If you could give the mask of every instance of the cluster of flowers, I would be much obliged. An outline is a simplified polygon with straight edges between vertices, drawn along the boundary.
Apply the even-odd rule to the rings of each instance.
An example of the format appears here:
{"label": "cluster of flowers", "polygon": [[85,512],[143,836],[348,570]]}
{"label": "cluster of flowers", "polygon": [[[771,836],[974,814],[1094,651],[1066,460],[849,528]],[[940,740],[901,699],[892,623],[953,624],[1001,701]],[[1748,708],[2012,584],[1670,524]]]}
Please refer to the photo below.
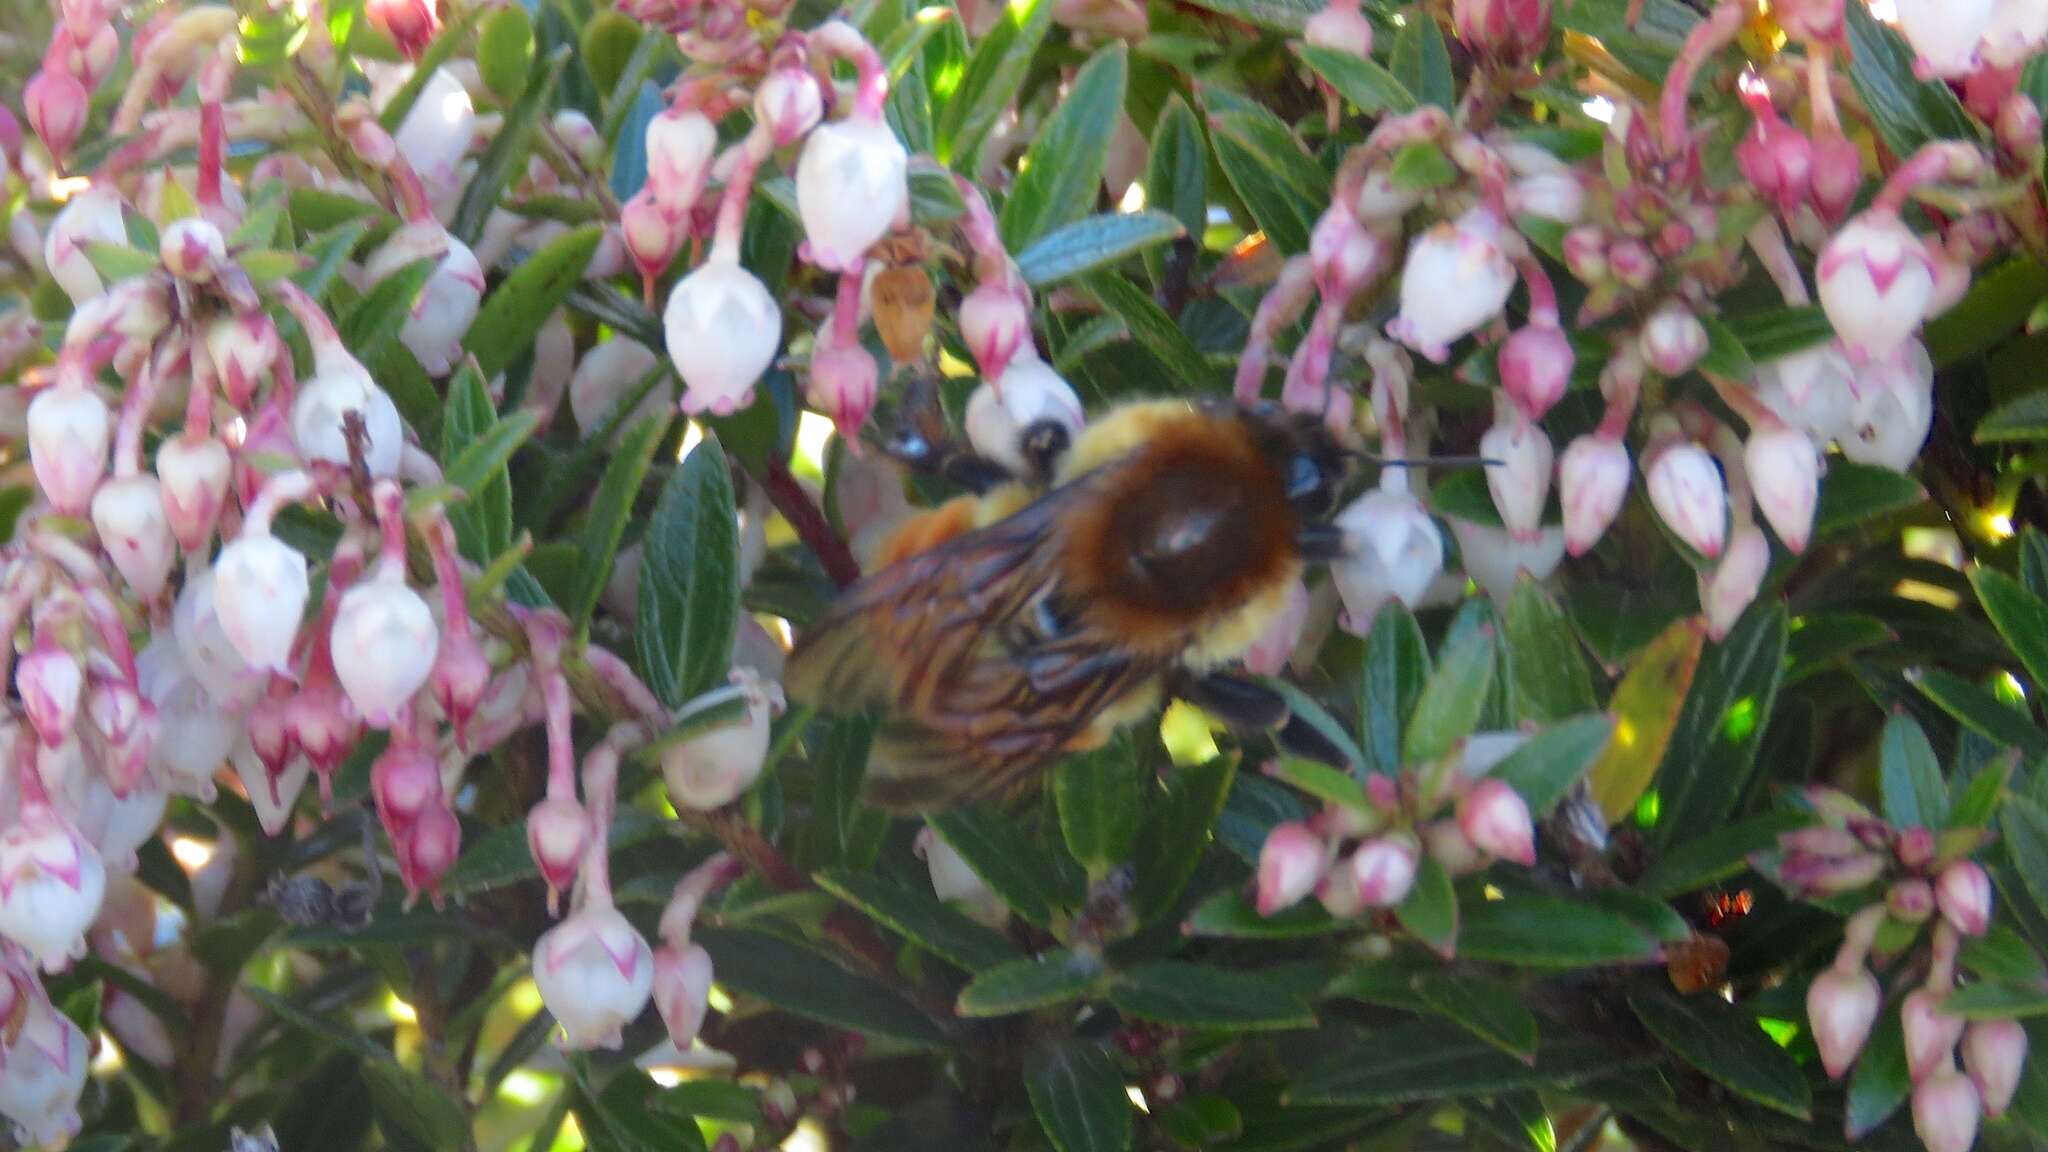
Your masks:
{"label": "cluster of flowers", "polygon": [[1900,1002],[1915,1129],[1930,1152],[1965,1152],[1974,1144],[1981,1118],[2002,1116],[2015,1097],[2028,1051],[2027,1032],[2016,1019],[1965,1019],[1944,1013],[1943,1004],[1954,988],[1962,939],[1983,935],[1991,925],[1992,887],[1986,871],[1969,857],[1983,837],[1935,832],[1925,827],[1893,828],[1849,795],[1818,786],[1806,794],[1822,822],[1783,834],[1777,851],[1753,862],[1788,890],[1810,900],[1842,896],[1886,882],[1883,898],[1856,911],[1848,920],[1843,941],[1831,966],[1815,978],[1807,994],[1808,1019],[1826,1072],[1837,1080],[1849,1073],[1870,1038],[1885,998],[1868,963],[1874,952],[1890,962],[1911,950],[1931,923],[1924,980]]}

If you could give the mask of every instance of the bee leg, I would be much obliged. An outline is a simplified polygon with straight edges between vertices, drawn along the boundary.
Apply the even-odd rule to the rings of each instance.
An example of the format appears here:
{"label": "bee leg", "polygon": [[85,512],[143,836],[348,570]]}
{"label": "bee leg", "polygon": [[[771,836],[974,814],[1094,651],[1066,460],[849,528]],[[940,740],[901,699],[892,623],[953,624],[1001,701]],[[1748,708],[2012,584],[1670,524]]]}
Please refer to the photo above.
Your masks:
{"label": "bee leg", "polygon": [[1319,730],[1299,716],[1290,714],[1288,720],[1274,735],[1276,744],[1291,755],[1340,768],[1350,768],[1353,759]]}
{"label": "bee leg", "polygon": [[926,475],[935,476],[976,495],[982,495],[1015,479],[1002,466],[977,454],[957,441],[932,439],[916,429],[905,429],[888,437],[884,445],[884,451],[913,470]]}
{"label": "bee leg", "polygon": [[1174,696],[1196,706],[1235,730],[1268,733],[1281,749],[1292,755],[1340,767],[1352,762],[1346,752],[1306,721],[1292,713],[1284,698],[1248,677],[1220,672],[1197,675],[1185,672],[1177,674],[1168,687]]}
{"label": "bee leg", "polygon": [[1060,460],[1072,446],[1072,433],[1065,425],[1053,420],[1043,420],[1027,426],[1020,434],[1019,451],[1030,467],[1035,478],[1042,483],[1049,483]]}
{"label": "bee leg", "polygon": [[1297,534],[1297,546],[1304,559],[1314,562],[1331,562],[1346,556],[1347,550],[1343,532],[1333,524],[1309,524],[1302,527]]}

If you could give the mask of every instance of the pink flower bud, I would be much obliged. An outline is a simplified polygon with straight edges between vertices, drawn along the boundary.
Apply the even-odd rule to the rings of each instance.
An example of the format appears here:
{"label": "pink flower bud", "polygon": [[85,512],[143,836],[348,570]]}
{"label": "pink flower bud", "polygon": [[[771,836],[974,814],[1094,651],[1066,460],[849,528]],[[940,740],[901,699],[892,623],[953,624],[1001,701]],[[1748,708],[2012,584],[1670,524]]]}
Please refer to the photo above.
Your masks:
{"label": "pink flower bud", "polygon": [[1935,913],[1936,905],[1932,886],[1925,881],[1917,878],[1909,878],[1898,881],[1887,892],[1886,905],[1887,913],[1894,919],[1907,924],[1923,924]]}
{"label": "pink flower bud", "polygon": [[668,747],[662,753],[662,772],[671,799],[677,807],[710,812],[733,801],[754,784],[764,767],[773,716],[780,714],[785,702],[779,685],[762,679],[750,668],[737,668],[731,674],[731,683],[743,694],[748,710],[745,719]]}
{"label": "pink flower bud", "polygon": [[610,903],[591,903],[540,937],[532,957],[533,976],[543,1002],[563,1030],[563,1047],[573,1050],[600,1047],[615,1048],[622,1042],[622,1029],[642,1012],[652,992],[654,957],[648,943]]}
{"label": "pink flower bud", "polygon": [[252,670],[288,674],[291,654],[310,591],[306,557],[270,534],[267,529],[260,531],[245,531],[222,550],[215,563],[217,613],[224,633]]}
{"label": "pink flower bud", "polygon": [[1936,881],[1936,901],[1942,916],[1959,932],[1967,936],[1980,936],[1988,930],[1991,914],[1992,896],[1990,880],[1984,869],[1973,861],[1965,859],[1953,862],[1943,869]]}
{"label": "pink flower bud", "polygon": [[794,142],[817,126],[823,115],[822,96],[816,78],[801,66],[773,68],[756,89],[754,107],[757,120],[771,131],[776,147],[784,147]]}
{"label": "pink flower bud", "polygon": [[1020,351],[1032,349],[1031,319],[1028,304],[1020,288],[992,280],[979,284],[962,302],[959,312],[960,333],[986,381],[1000,378]]}
{"label": "pink flower bud", "polygon": [[1567,391],[1575,364],[1575,353],[1568,338],[1557,324],[1532,323],[1517,330],[1502,343],[1498,357],[1498,369],[1502,383],[1509,397],[1529,420],[1540,420]]}
{"label": "pink flower bud", "polygon": [[1977,1088],[1971,1080],[1956,1071],[1952,1059],[1946,1066],[1918,1083],[1911,1096],[1913,1126],[1927,1152],[1969,1152],[1976,1139],[1983,1111],[1983,1104]]}
{"label": "pink flower bud", "polygon": [[645,137],[648,161],[648,186],[659,204],[673,217],[686,213],[697,200],[706,182],[717,143],[716,129],[708,117],[698,110],[670,107],[649,121]]}
{"label": "pink flower bud", "polygon": [[1709,637],[1717,641],[1724,639],[1756,597],[1769,566],[1770,552],[1768,543],[1761,531],[1752,525],[1746,524],[1737,527],[1721,557],[1710,573],[1702,573],[1698,581],[1701,606],[1707,617]]}
{"label": "pink flower bud", "polygon": [[373,795],[381,818],[394,837],[429,807],[438,803],[442,792],[439,766],[430,749],[413,740],[401,738],[394,740],[372,766],[371,781]]}
{"label": "pink flower bud", "polygon": [[1818,267],[1820,301],[1834,329],[1855,360],[1889,358],[1917,333],[1931,309],[1935,286],[1934,268],[1924,244],[1893,211],[1874,207],[1838,230],[1822,253]]}
{"label": "pink flower bud", "polygon": [[1346,555],[1331,564],[1331,574],[1345,606],[1345,629],[1361,635],[1369,629],[1380,608],[1391,598],[1413,608],[1443,568],[1444,548],[1441,532],[1415,497],[1406,491],[1380,487],[1353,502],[1334,521],[1343,534]]}
{"label": "pink flower bud", "polygon": [[61,972],[85,952],[84,934],[97,916],[105,893],[106,871],[97,850],[66,820],[46,804],[26,805],[15,824],[0,834],[0,934],[25,950],[47,972]]}
{"label": "pink flower bud", "polygon": [[1608,279],[1609,271],[1606,236],[1598,227],[1587,226],[1575,228],[1566,234],[1563,243],[1563,251],[1566,267],[1576,279],[1588,284],[1596,284]]}
{"label": "pink flower bud", "polygon": [[226,258],[226,240],[216,226],[200,217],[189,217],[172,222],[161,234],[159,253],[166,269],[178,279],[197,284],[210,283]]}
{"label": "pink flower bud", "polygon": [[1458,827],[1476,848],[1488,855],[1508,860],[1526,867],[1535,864],[1534,828],[1530,811],[1520,795],[1504,781],[1489,778],[1476,782],[1458,804]]}
{"label": "pink flower bud", "polygon": [[620,220],[622,238],[629,256],[649,291],[675,260],[685,237],[682,221],[662,208],[649,185],[633,196],[622,206]]}
{"label": "pink flower bud", "polygon": [[1812,145],[1811,188],[1814,205],[1824,222],[1831,225],[1841,222],[1853,207],[1864,182],[1862,154],[1856,145],[1836,130],[1815,136]]}
{"label": "pink flower bud", "polygon": [[1975,71],[1979,61],[1979,48],[2002,0],[1895,0],[1898,28],[1917,55],[1913,68],[1919,78],[1958,78]]}
{"label": "pink flower bud", "polygon": [[1372,24],[1363,14],[1357,0],[1332,0],[1310,18],[1304,24],[1304,40],[1308,45],[1339,51],[1364,59],[1370,57],[1374,36]]}
{"label": "pink flower bud", "polygon": [[32,129],[52,155],[60,161],[67,156],[83,131],[90,103],[89,93],[80,81],[65,71],[44,68],[32,76],[22,92],[23,109]]}
{"label": "pink flower bud", "polygon": [[106,403],[89,386],[61,382],[38,393],[28,406],[27,427],[31,467],[39,485],[53,508],[64,515],[85,515],[105,469],[113,425]]}
{"label": "pink flower bud", "polygon": [[1296,904],[1314,891],[1328,865],[1328,851],[1323,841],[1302,823],[1283,823],[1267,834],[1258,862],[1256,907],[1259,915],[1269,917]]}
{"label": "pink flower bud", "polygon": [[77,1109],[89,1072],[93,1048],[92,1041],[39,991],[28,996],[19,1036],[5,1052],[6,1064],[0,1075],[0,1112],[13,1122],[15,1135],[23,1146],[54,1147],[65,1143],[79,1132],[81,1124]]}
{"label": "pink flower bud", "polygon": [[181,434],[164,440],[158,450],[156,465],[168,523],[181,548],[189,555],[204,555],[215,531],[232,476],[232,461],[224,444],[214,437],[192,438]]}
{"label": "pink flower bud", "polygon": [[1656,281],[1659,270],[1658,260],[1646,245],[1634,240],[1622,240],[1611,245],[1607,252],[1607,263],[1613,278],[1628,288],[1639,291],[1647,288]]}
{"label": "pink flower bud", "polygon": [[439,889],[441,881],[453,866],[460,855],[461,832],[460,821],[452,809],[443,801],[425,808],[394,843],[401,880],[406,889],[409,903],[424,892],[439,907],[441,900]]}
{"label": "pink flower bud", "polygon": [[527,829],[529,849],[550,891],[551,904],[557,893],[571,889],[589,844],[591,833],[589,817],[584,808],[571,796],[545,798],[533,808],[527,820]]}
{"label": "pink flower bud", "polygon": [[232,761],[266,836],[278,836],[290,821],[293,809],[304,788],[310,773],[309,764],[301,757],[290,758],[273,769],[255,754],[252,743],[245,743],[232,754]]}
{"label": "pink flower bud", "polygon": [[2029,1037],[2023,1026],[2016,1019],[1978,1021],[1970,1024],[1962,1040],[1963,1063],[1969,1077],[1978,1090],[1985,1113],[1994,1119],[2003,1116],[2014,1099],[2028,1053]]}
{"label": "pink flower bud", "polygon": [[1387,333],[1437,364],[1449,358],[1449,344],[1500,316],[1516,281],[1514,266],[1500,245],[1505,226],[1490,209],[1474,207],[1453,223],[1440,224],[1417,239],[1410,250],[1403,270],[1400,316],[1387,327]]}
{"label": "pink flower bud", "polygon": [[1689,441],[1677,441],[1654,451],[1647,462],[1647,485],[1654,509],[1667,526],[1687,545],[1709,559],[1719,558],[1724,545],[1728,519],[1726,488],[1715,460],[1705,449]]}
{"label": "pink flower bud", "polygon": [[1496,423],[1480,440],[1480,454],[1500,464],[1486,467],[1486,477],[1493,502],[1510,532],[1517,540],[1532,541],[1539,531],[1549,494],[1555,453],[1549,439],[1540,427],[1516,416]]}
{"label": "pink flower bud", "polygon": [[273,777],[283,772],[291,758],[298,750],[294,741],[290,721],[290,688],[281,680],[274,680],[271,692],[252,707],[247,718],[247,735],[251,751],[268,773]]}
{"label": "pink flower bud", "polygon": [[33,649],[17,663],[15,681],[27,717],[45,747],[58,748],[69,738],[76,719],[84,685],[83,672],[76,658],[46,635],[38,636]]}
{"label": "pink flower bud", "polygon": [[1420,848],[1413,835],[1397,832],[1367,840],[1353,853],[1349,861],[1360,899],[1369,908],[1393,908],[1404,902],[1412,889],[1418,868]]}
{"label": "pink flower bud", "polygon": [[206,349],[219,375],[223,391],[232,406],[243,411],[250,409],[260,383],[269,376],[283,346],[278,330],[267,314],[260,311],[220,316],[206,329]]}
{"label": "pink flower bud", "polygon": [[1805,134],[1767,111],[1758,118],[1752,131],[1737,148],[1736,157],[1741,170],[1758,194],[1774,203],[1783,216],[1792,217],[1806,203],[1812,189],[1813,143]]}
{"label": "pink flower bud", "polygon": [[1772,7],[1772,16],[1791,39],[1802,43],[1833,42],[1841,39],[1844,23],[1844,0],[1778,0]]}
{"label": "pink flower bud", "polygon": [[871,354],[860,344],[826,346],[822,341],[814,348],[805,399],[811,408],[832,419],[842,437],[854,442],[875,404],[879,379],[879,368]]}
{"label": "pink flower bud", "polygon": [[1817,504],[1820,460],[1812,441],[1805,433],[1778,423],[1755,426],[1746,444],[1744,460],[1758,508],[1791,552],[1802,553],[1810,539]]}
{"label": "pink flower bud", "polygon": [[388,36],[407,58],[417,60],[441,28],[434,0],[367,0],[365,14],[373,26]]}
{"label": "pink flower bud", "polygon": [[680,405],[686,413],[728,415],[752,404],[755,384],[768,369],[781,342],[782,320],[779,306],[760,280],[735,263],[712,259],[676,284],[664,311],[664,327],[667,350],[686,386]]}
{"label": "pink flower bud", "polygon": [[1859,965],[1849,971],[1833,966],[1819,974],[1810,986],[1806,1000],[1809,1023],[1825,1069],[1831,1079],[1839,1080],[1848,1072],[1869,1037],[1879,1009],[1880,992],[1875,977]]}
{"label": "pink flower bud", "polygon": [[1626,498],[1632,474],[1628,452],[1619,438],[1594,433],[1578,437],[1568,446],[1559,463],[1559,481],[1563,511],[1566,546],[1570,555],[1579,556],[1590,550],[1611,526]]}
{"label": "pink flower bud", "polygon": [[1476,54],[1484,58],[1511,64],[1531,59],[1542,51],[1548,40],[1551,28],[1550,0],[1454,0],[1452,7],[1454,25],[1459,39]]}
{"label": "pink flower bud", "polygon": [[1705,327],[1689,308],[1675,301],[1667,301],[1654,312],[1642,330],[1641,349],[1650,366],[1666,377],[1676,378],[1691,370],[1708,351],[1709,338]]}
{"label": "pink flower bud", "polygon": [[130,795],[146,774],[160,727],[153,705],[143,699],[137,687],[124,680],[107,677],[93,677],[89,683],[83,703],[100,766],[113,795],[124,798]]}
{"label": "pink flower bud", "polygon": [[1326,300],[1348,300],[1379,279],[1390,267],[1393,248],[1384,237],[1364,227],[1346,204],[1335,203],[1323,214],[1312,233],[1310,251],[1318,290]]}
{"label": "pink flower bud", "polygon": [[1917,1084],[1943,1067],[1953,1069],[1953,1052],[1963,1034],[1965,1023],[1962,1018],[1942,1013],[1939,1007],[1947,992],[1924,987],[1911,992],[1902,1002],[1901,1015],[1910,1078]]}
{"label": "pink flower bud", "polygon": [[680,948],[666,945],[655,951],[652,996],[657,1010],[668,1030],[671,1043],[680,1051],[688,1052],[702,1026],[708,1010],[708,997],[714,973],[711,957],[700,945],[689,944]]}
{"label": "pink flower bud", "polygon": [[334,671],[358,715],[372,728],[390,728],[399,710],[417,694],[432,670],[438,650],[438,631],[430,608],[419,595],[396,578],[370,578],[353,586],[342,596],[330,636]]}
{"label": "pink flower bud", "polygon": [[795,176],[800,217],[804,227],[806,259],[828,271],[846,271],[856,266],[867,250],[883,237],[908,208],[907,151],[883,122],[858,117],[821,126],[811,133],[799,158]]}
{"label": "pink flower bud", "polygon": [[1895,851],[1900,863],[1906,868],[1916,871],[1924,870],[1932,863],[1939,846],[1933,831],[1925,826],[1914,826],[1899,831],[1896,842]]}
{"label": "pink flower bud", "polygon": [[453,726],[460,747],[466,745],[468,727],[490,686],[492,669],[488,657],[471,631],[452,629],[443,630],[429,682],[432,697]]}
{"label": "pink flower bud", "polygon": [[1001,465],[1017,478],[1031,477],[1053,461],[1043,458],[1047,439],[1059,440],[1053,429],[1063,429],[1069,442],[1079,434],[1085,420],[1080,399],[1068,383],[1035,355],[1029,353],[1012,361],[998,381],[981,384],[970,398],[963,423],[970,444],[978,454]]}

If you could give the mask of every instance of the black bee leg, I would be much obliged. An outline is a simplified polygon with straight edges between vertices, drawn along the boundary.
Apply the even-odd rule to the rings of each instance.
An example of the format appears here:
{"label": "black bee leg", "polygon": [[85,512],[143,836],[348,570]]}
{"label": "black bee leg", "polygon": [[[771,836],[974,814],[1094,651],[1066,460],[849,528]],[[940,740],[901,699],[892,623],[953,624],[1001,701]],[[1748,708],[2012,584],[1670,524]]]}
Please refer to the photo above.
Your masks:
{"label": "black bee leg", "polygon": [[938,477],[978,496],[1015,479],[1002,466],[977,454],[960,442],[950,440],[935,441],[916,429],[904,429],[888,437],[882,447],[885,452],[916,472]]}
{"label": "black bee leg", "polygon": [[1318,523],[1305,525],[1297,534],[1297,547],[1306,560],[1318,562],[1333,562],[1346,555],[1346,544],[1342,531],[1333,524]]}
{"label": "black bee leg", "polygon": [[1351,757],[1314,726],[1297,716],[1290,714],[1288,720],[1274,735],[1275,742],[1283,751],[1300,758],[1342,768],[1350,767]]}
{"label": "black bee leg", "polygon": [[1060,460],[1072,446],[1072,432],[1063,424],[1049,419],[1028,425],[1020,434],[1019,447],[1020,453],[1032,470],[1034,476],[1042,483],[1050,481]]}
{"label": "black bee leg", "polygon": [[1294,715],[1283,697],[1248,677],[1219,671],[1198,675],[1182,671],[1169,683],[1169,691],[1176,698],[1189,702],[1234,730],[1269,734],[1279,748],[1290,755],[1336,766],[1348,766],[1351,758],[1313,725]]}

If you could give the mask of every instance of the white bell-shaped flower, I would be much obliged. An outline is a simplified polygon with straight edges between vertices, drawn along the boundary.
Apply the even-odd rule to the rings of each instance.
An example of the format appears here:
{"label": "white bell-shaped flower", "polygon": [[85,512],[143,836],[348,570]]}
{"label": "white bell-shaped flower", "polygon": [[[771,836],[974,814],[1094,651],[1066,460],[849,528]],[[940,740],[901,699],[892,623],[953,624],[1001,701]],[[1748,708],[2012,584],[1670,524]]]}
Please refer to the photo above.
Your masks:
{"label": "white bell-shaped flower", "polygon": [[1052,452],[1059,445],[1038,442],[1050,437],[1057,441],[1059,428],[1064,430],[1068,444],[1078,435],[1085,421],[1081,400],[1069,384],[1034,354],[1028,353],[1015,357],[997,382],[980,384],[970,398],[964,419],[965,430],[974,452],[1002,466],[1016,477],[1030,477],[1050,459],[1031,459]]}
{"label": "white bell-shaped flower", "polygon": [[1898,28],[1916,53],[1915,72],[1930,77],[1951,78],[1965,76],[1977,68],[1980,45],[1993,23],[1998,8],[2018,0],[1894,0]]}
{"label": "white bell-shaped flower", "polygon": [[543,1002],[563,1029],[565,1049],[617,1048],[623,1028],[641,1013],[648,1003],[653,986],[654,958],[648,943],[618,911],[607,903],[587,905],[541,936],[533,952],[532,973]]}
{"label": "white bell-shaped flower", "polygon": [[30,462],[35,478],[53,508],[66,515],[84,515],[105,471],[112,434],[112,417],[104,400],[89,385],[61,382],[38,393],[28,406],[27,421]]}
{"label": "white bell-shaped flower", "polygon": [[91,1043],[82,1030],[40,994],[30,996],[20,1032],[4,1052],[4,1062],[0,1062],[0,1113],[12,1123],[17,1141],[28,1147],[60,1145],[78,1132],[80,1124],[77,1108],[89,1071]]}
{"label": "white bell-shaped flower", "polygon": [[388,729],[400,709],[418,693],[432,671],[438,651],[438,628],[427,602],[394,574],[391,578],[375,577],[358,582],[342,594],[329,639],[335,672],[351,704],[369,727]]}
{"label": "white bell-shaped flower", "polygon": [[226,707],[212,697],[187,666],[178,641],[161,633],[137,654],[138,681],[143,694],[155,708],[160,731],[152,746],[152,763],[164,783],[179,793],[204,796],[212,793],[212,779],[243,734],[245,723],[240,709]]}
{"label": "white bell-shaped flower", "polygon": [[215,607],[224,634],[253,671],[288,673],[291,653],[309,596],[308,563],[301,553],[271,535],[267,529],[260,531],[245,531],[223,549],[215,563]]}
{"label": "white bell-shaped flower", "polygon": [[303,459],[347,467],[350,461],[347,427],[351,417],[359,417],[366,435],[364,460],[373,478],[382,479],[396,476],[403,449],[403,424],[394,402],[375,382],[367,370],[337,343],[316,349],[314,376],[302,384],[291,409],[290,424],[295,445]]}
{"label": "white bell-shaped flower", "polygon": [[1856,462],[1905,473],[1917,458],[1930,433],[1933,415],[1933,367],[1925,347],[1916,341],[1905,345],[1896,355],[1872,367],[1859,381],[1860,393],[1843,432],[1836,438],[1844,456]]}
{"label": "white bell-shaped flower", "polygon": [[706,812],[722,807],[742,795],[759,777],[765,762],[773,717],[781,712],[785,702],[779,685],[761,679],[751,668],[736,668],[730,681],[745,697],[748,712],[744,720],[712,730],[699,737],[672,745],[662,753],[662,772],[671,799],[677,807]]}
{"label": "white bell-shaped flower", "polygon": [[750,405],[755,385],[772,363],[782,338],[782,317],[778,304],[759,279],[735,262],[712,259],[683,279],[672,291],[664,311],[665,346],[686,386],[681,405],[685,412],[728,414]]}
{"label": "white bell-shaped flower", "polygon": [[1454,223],[1440,224],[1418,238],[1410,249],[1402,274],[1400,315],[1388,327],[1388,333],[1435,363],[1448,359],[1450,344],[1501,315],[1516,281],[1515,267],[1502,246],[1505,225],[1490,208],[1472,208]]}
{"label": "white bell-shaped flower", "polygon": [[1444,553],[1442,533],[1418,500],[1403,487],[1379,487],[1351,504],[1335,519],[1345,541],[1346,555],[1331,564],[1331,573],[1345,607],[1345,629],[1360,634],[1369,630],[1380,608],[1391,598],[1411,607],[1417,605],[1443,567]]}
{"label": "white bell-shaped flower", "polygon": [[857,117],[819,127],[811,133],[799,159],[795,178],[800,218],[804,226],[809,260],[828,270],[842,271],[853,266],[891,227],[908,206],[907,151],[882,120]]}
{"label": "white bell-shaped flower", "polygon": [[158,478],[150,474],[139,474],[103,482],[93,496],[90,515],[104,551],[131,589],[146,599],[153,599],[164,590],[178,553],[167,517]]}
{"label": "white bell-shaped flower", "polygon": [[98,182],[70,199],[54,219],[44,240],[43,260],[52,277],[76,305],[100,295],[105,286],[89,257],[91,244],[125,245],[127,240],[120,195],[112,181]]}
{"label": "white bell-shaped flower", "polygon": [[1848,222],[1823,249],[1818,267],[1820,301],[1833,327],[1854,359],[1881,359],[1894,353],[1916,334],[1932,309],[1936,285],[1935,271],[1925,245],[1893,211],[1873,209]]}
{"label": "white bell-shaped flower", "polygon": [[435,220],[407,224],[395,232],[364,264],[364,277],[369,284],[379,283],[419,260],[435,259],[439,261],[414,303],[400,331],[399,339],[431,376],[446,376],[462,354],[462,341],[478,312],[485,285],[483,270],[474,252]]}
{"label": "white bell-shaped flower", "polygon": [[105,893],[106,875],[99,853],[70,823],[46,804],[26,804],[14,825],[0,834],[0,934],[23,948],[47,971],[60,972],[85,951],[84,934],[97,916]]}

